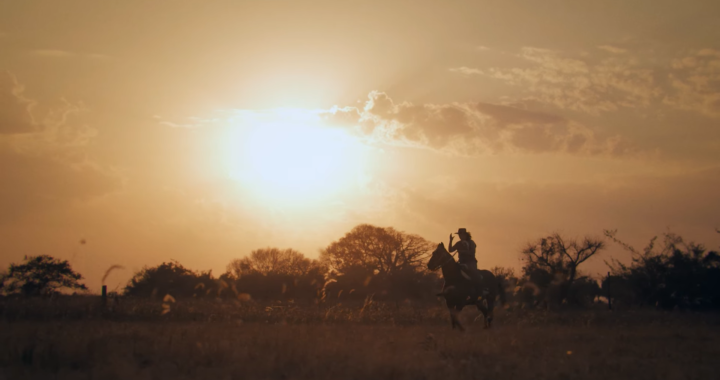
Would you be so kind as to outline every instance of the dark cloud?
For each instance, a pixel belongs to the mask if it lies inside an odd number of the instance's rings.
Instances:
[[[540,112],[530,111],[515,107],[485,103],[478,103],[474,106],[478,111],[493,118],[497,122],[504,125],[513,124],[522,124],[529,123],[542,125],[547,124],[556,124],[568,122],[561,116]]]
[[[618,138],[601,140],[588,128],[557,115],[535,111],[513,106],[485,103],[415,104],[407,102],[397,103],[384,92],[372,91],[363,109],[353,107],[335,108],[322,115],[326,122],[338,126],[356,127],[359,132],[384,143],[423,147],[463,154],[475,154],[483,152],[520,152],[529,153],[562,152],[576,154],[610,154],[615,152]]]
[[[5,134],[13,134],[33,132],[35,130],[34,121],[30,111],[34,104],[34,102],[25,98],[22,96],[23,88],[10,73],[4,72],[0,72],[0,135]]]

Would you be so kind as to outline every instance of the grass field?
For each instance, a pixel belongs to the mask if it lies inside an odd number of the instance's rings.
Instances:
[[[481,322],[472,323],[477,311],[467,309],[461,316],[468,328],[465,333],[451,331],[445,310],[438,305],[389,304],[379,303],[324,306],[211,302],[176,302],[166,314],[151,302],[126,303],[126,311],[101,314],[96,310],[63,301],[43,311],[39,304],[24,306],[26,315],[11,314],[22,309],[17,305],[3,304],[4,321],[0,323],[0,378],[11,379],[304,379],[591,379],[720,379],[720,330],[717,316],[649,311],[556,311],[498,310],[496,324],[491,330],[483,330]],[[73,314],[62,308],[62,302],[66,308],[79,308],[84,312]]]

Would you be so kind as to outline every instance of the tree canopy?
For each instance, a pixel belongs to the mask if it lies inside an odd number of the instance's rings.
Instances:
[[[174,261],[153,267],[144,268],[135,274],[124,290],[125,295],[140,296],[146,296],[171,294],[176,297],[185,297],[197,295],[204,295],[209,292],[211,288],[215,288],[214,280],[210,271],[204,272],[195,272]]]
[[[615,260],[609,264],[613,274],[603,282],[603,288],[616,298],[635,303],[670,309],[676,307],[690,309],[720,309],[720,254],[716,251],[708,251],[704,246],[692,242],[687,243],[678,235],[671,233],[665,233],[661,242],[657,245],[657,237],[651,239],[648,245],[640,252],[617,238],[616,231],[606,231],[606,236],[622,246],[632,254],[631,264],[627,265]]]
[[[227,271],[233,276],[238,278],[253,273],[258,273],[264,275],[274,274],[279,275],[301,276],[307,274],[312,267],[318,264],[307,258],[301,253],[292,249],[282,249],[269,247],[255,250],[247,257],[232,260],[227,267]]]
[[[367,224],[362,224],[355,227],[339,240],[330,244],[321,254],[322,259],[329,264],[330,268],[342,273],[351,271],[355,268],[362,268],[367,272],[383,276],[390,276],[399,273],[420,268],[434,247],[434,244],[419,236],[398,231],[391,227],[379,227]]]
[[[8,272],[2,279],[2,289],[7,294],[20,294],[28,296],[43,295],[48,295],[57,293],[62,289],[88,290],[86,286],[79,281],[84,277],[78,273],[73,271],[68,261],[54,258],[48,255],[25,257],[23,264],[11,264]]]
[[[586,237],[581,241],[574,239],[567,239],[556,233],[527,244],[526,248],[522,250],[521,256],[524,264],[523,273],[527,279],[542,289],[546,289],[553,283],[559,285],[561,301],[567,299],[574,283],[578,276],[578,267],[603,249],[605,245],[602,240]]]

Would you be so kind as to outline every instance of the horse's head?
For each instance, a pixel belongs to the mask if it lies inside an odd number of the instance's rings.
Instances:
[[[433,252],[430,259],[427,264],[427,268],[432,271],[434,271],[438,269],[448,262],[454,260],[451,254],[447,250],[444,245],[444,243],[440,243],[437,247]]]

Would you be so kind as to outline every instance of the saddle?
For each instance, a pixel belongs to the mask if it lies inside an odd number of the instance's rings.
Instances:
[[[462,276],[463,277],[476,283],[480,283],[483,279],[483,277],[479,272],[479,271],[472,269],[470,269],[463,265],[460,266]]]
[[[468,280],[472,281],[475,289],[475,294],[478,296],[487,296],[489,293],[489,289],[480,287],[484,278],[478,270],[470,269],[462,265],[461,266],[461,272],[462,276]]]

